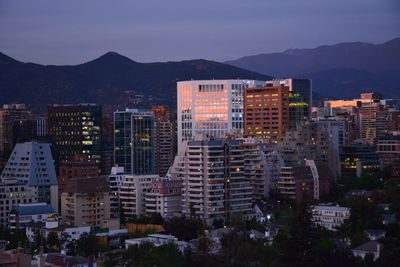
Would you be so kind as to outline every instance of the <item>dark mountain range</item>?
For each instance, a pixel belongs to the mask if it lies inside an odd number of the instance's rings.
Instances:
[[[245,57],[235,60],[224,62],[238,67],[261,73],[266,73],[278,77],[308,77],[313,79],[313,83],[314,91],[322,95],[332,97],[343,98],[356,97],[360,92],[371,91],[375,91],[383,93],[387,97],[400,97],[400,37],[382,44],[377,45],[357,42],[353,43],[345,43],[329,46],[322,46],[312,49],[293,49],[280,53],[263,54]]]
[[[0,53],[0,104],[9,103],[24,103],[37,111],[44,111],[47,104],[56,103],[98,103],[104,105],[109,111],[117,107],[135,106],[140,108],[153,104],[159,104],[176,105],[176,82],[180,80],[201,79],[234,79],[238,78],[259,79],[268,79],[272,77],[224,64],[200,59],[176,62],[156,63],[139,63],[114,52],[110,52],[94,60],[83,64],[72,66],[56,66],[50,65],[46,66],[37,64],[20,62]]]

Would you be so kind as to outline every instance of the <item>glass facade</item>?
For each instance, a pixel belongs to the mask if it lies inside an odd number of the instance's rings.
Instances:
[[[223,137],[231,131],[243,131],[243,91],[245,88],[263,86],[266,82],[251,80],[205,80],[201,81],[185,81],[177,83],[178,109],[178,147],[184,140],[192,140],[196,134],[204,134],[215,137]]]
[[[132,109],[128,109],[125,111],[115,111],[114,116],[114,165],[118,167],[124,167],[125,173],[138,175],[149,174],[153,174],[155,170],[154,167],[154,117],[152,113],[148,112],[142,112]]]

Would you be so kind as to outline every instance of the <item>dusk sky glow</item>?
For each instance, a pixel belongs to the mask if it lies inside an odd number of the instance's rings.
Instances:
[[[376,43],[381,43],[400,36],[400,0],[337,0],[333,1],[313,0],[203,0],[199,1],[185,0],[86,0],[76,1],[54,0],[0,0],[0,51],[21,61],[45,64],[77,64],[91,60],[109,51],[115,51],[139,62],[148,62],[202,58],[220,61],[262,53],[279,52],[292,48],[311,48],[321,45],[357,41]]]

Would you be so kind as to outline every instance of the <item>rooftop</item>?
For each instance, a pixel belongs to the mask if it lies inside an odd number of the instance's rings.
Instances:
[[[368,242],[363,244],[351,250],[358,251],[370,252],[371,253],[378,252],[379,249],[378,248],[379,246],[382,247],[382,244],[378,242],[374,241],[370,241]]]
[[[13,207],[13,210],[17,212],[18,215],[27,215],[46,214],[52,214],[56,213],[52,207],[52,206],[46,203],[32,203],[30,204],[19,204]]]

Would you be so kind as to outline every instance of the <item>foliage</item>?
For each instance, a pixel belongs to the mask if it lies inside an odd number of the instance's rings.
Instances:
[[[178,239],[188,241],[198,237],[200,232],[201,233],[204,226],[203,225],[202,221],[196,218],[189,218],[182,216],[184,217],[174,217],[164,222],[164,227],[167,233],[171,234],[177,237]]]
[[[76,249],[76,253],[79,255],[86,257],[97,254],[100,250],[100,246],[98,241],[95,236],[91,235],[87,233],[83,233],[78,240],[74,241],[75,243]]]

